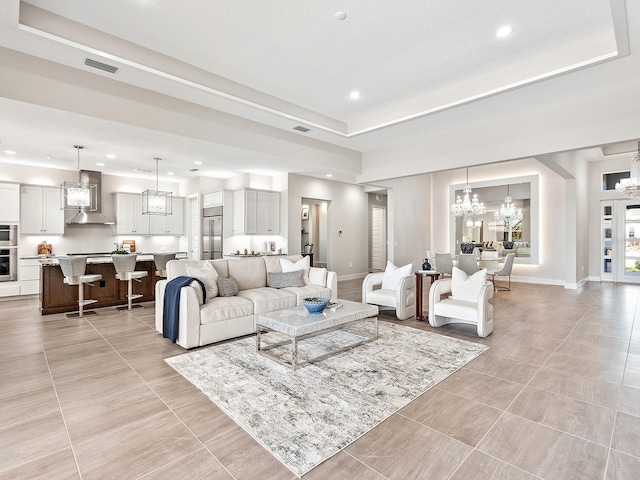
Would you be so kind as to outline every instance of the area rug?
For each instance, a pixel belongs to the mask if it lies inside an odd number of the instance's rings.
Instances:
[[[379,322],[379,339],[315,363],[305,365],[295,371],[257,353],[254,336],[169,358],[165,361],[205,394],[296,475],[301,476],[357,439],[381,422],[486,350],[487,346],[385,322]],[[299,358],[315,358],[329,348],[354,343],[371,332],[372,322],[347,331],[333,332],[299,342]],[[273,344],[283,339],[277,333],[263,335],[263,342]],[[288,355],[290,350],[283,348],[270,351],[280,355]]]

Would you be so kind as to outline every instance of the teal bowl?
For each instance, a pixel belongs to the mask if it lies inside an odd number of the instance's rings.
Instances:
[[[302,299],[302,303],[306,308],[309,313],[321,313],[325,308],[329,302],[330,299],[325,297],[307,297]]]

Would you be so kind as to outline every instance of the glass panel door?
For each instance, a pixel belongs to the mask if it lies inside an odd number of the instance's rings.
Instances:
[[[624,281],[631,281],[640,282],[640,205],[627,205],[625,209],[624,236],[624,269],[623,273]]]

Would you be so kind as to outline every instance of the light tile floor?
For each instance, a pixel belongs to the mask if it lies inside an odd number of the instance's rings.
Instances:
[[[432,328],[414,320],[400,322],[408,326],[491,345],[486,352],[304,477],[310,479],[631,479],[640,478],[640,319],[640,286],[590,283],[576,292],[558,287],[517,283],[511,292],[499,292],[494,296],[495,330],[487,339],[478,339],[469,327]],[[3,341],[0,351],[0,478],[51,479],[292,479],[296,477],[196,389],[164,363],[164,358],[185,352],[154,332],[154,304],[127,313],[108,307],[80,320],[60,315],[39,316],[37,298],[0,299],[0,327]],[[340,298],[360,300],[360,280],[339,282]]]

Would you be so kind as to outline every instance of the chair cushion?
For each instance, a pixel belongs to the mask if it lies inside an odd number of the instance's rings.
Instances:
[[[462,301],[473,302],[474,306],[477,304],[481,288],[485,285],[486,281],[487,270],[483,269],[469,276],[465,272],[455,266],[452,270],[451,294],[451,298]]]
[[[187,262],[185,269],[187,276],[193,277],[199,279],[204,283],[207,294],[207,299],[213,298],[218,295],[218,291],[217,280],[219,276],[212,264],[208,262]]]
[[[283,273],[299,270],[303,270],[303,279],[305,284],[309,284],[310,257],[306,256],[294,263],[290,260],[281,258],[280,260],[282,271]]]
[[[223,297],[227,297],[236,296],[239,292],[238,285],[235,279],[231,277],[218,277],[217,282],[218,292],[219,296]]]
[[[378,289],[367,293],[365,299],[367,304],[372,304],[386,306],[396,308],[396,291],[382,289]],[[415,296],[413,291],[408,291],[405,300],[405,306],[409,306],[415,303]]]
[[[402,278],[411,274],[412,268],[412,263],[410,263],[401,267],[397,267],[392,263],[388,260],[384,274],[382,282],[381,288],[385,290],[392,290],[394,291],[398,289]]]
[[[434,305],[434,315],[463,320],[471,322],[477,322],[478,318],[478,310],[477,301],[471,302],[451,298],[444,299]]]

